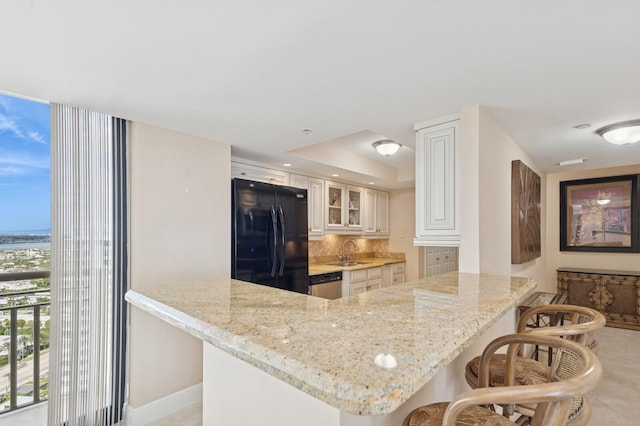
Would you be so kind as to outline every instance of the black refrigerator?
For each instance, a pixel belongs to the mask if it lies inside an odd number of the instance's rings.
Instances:
[[[232,179],[232,278],[305,294],[309,293],[308,262],[307,190],[291,187],[274,185],[240,179]]]

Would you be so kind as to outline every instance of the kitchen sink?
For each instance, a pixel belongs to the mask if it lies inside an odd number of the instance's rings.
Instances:
[[[329,265],[334,266],[344,266],[342,267],[361,265],[371,263],[369,262],[361,262],[353,261],[351,262],[345,262],[329,263]]]

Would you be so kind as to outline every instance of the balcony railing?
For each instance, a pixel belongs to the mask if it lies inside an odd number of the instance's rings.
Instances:
[[[0,354],[7,352],[8,360],[8,387],[6,382],[7,368],[0,363],[0,414],[8,412],[38,403],[47,399],[41,395],[41,387],[47,388],[48,384],[48,362],[44,373],[41,372],[41,350],[48,348],[48,336],[42,340],[41,312],[45,309],[49,309],[50,288],[39,288],[20,291],[0,293],[0,307],[0,321],[5,324],[6,315],[9,314],[9,344],[0,345]],[[50,271],[32,271],[22,272],[0,273],[0,282],[15,281],[25,281],[48,278],[50,277]],[[19,313],[23,313],[28,318],[32,316],[33,322],[32,335],[33,340],[31,345],[27,344],[31,336],[18,334]],[[30,380],[33,384],[31,400],[18,402],[19,385],[28,383]],[[23,367],[32,364],[32,375],[27,374],[19,373],[19,361]],[[9,409],[3,408],[6,403],[7,390],[9,398]],[[46,384],[41,383],[41,379],[46,379]]]

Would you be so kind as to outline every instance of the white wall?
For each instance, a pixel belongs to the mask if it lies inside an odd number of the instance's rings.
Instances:
[[[577,172],[556,173],[548,175],[547,184],[547,231],[546,236],[547,244],[546,280],[549,284],[551,289],[555,292],[557,282],[556,269],[560,267],[568,267],[633,271],[640,272],[640,253],[566,252],[560,252],[560,193],[559,189],[561,181],[584,179],[599,177],[633,174],[640,174],[640,164],[632,166],[592,170]]]
[[[423,277],[424,273],[421,269],[422,260],[421,255],[424,249],[413,245],[413,236],[415,233],[415,188],[409,188],[407,189],[399,189],[390,191],[390,224],[389,251],[394,252],[404,252],[406,260],[406,281],[413,281]]]
[[[520,265],[511,265],[511,161],[520,159],[541,177],[542,190],[541,235],[545,236],[546,224],[544,204],[545,196],[545,175],[517,144],[493,119],[482,107],[471,107],[461,111],[460,133],[461,151],[461,244],[459,254],[460,270],[464,272],[476,272],[524,276],[537,280],[539,287],[544,285],[545,275],[545,239],[542,237],[542,256],[536,260]]]
[[[133,123],[131,130],[130,162],[131,194],[130,235],[131,289],[164,281],[179,282],[230,276],[230,146],[141,123]],[[131,312],[129,342],[129,407],[135,408],[193,385],[202,382],[202,342],[170,325],[135,308]]]
[[[546,233],[546,216],[544,207],[546,196],[546,175],[500,126],[492,118],[485,109],[480,108],[480,173],[479,177],[480,191],[480,271],[486,273],[523,276],[536,280],[539,290],[546,285],[545,279]],[[541,177],[541,256],[533,261],[518,265],[511,265],[511,180],[513,160],[521,160]]]
[[[459,270],[463,272],[476,273],[480,272],[480,242],[479,205],[480,201],[479,176],[480,149],[479,134],[479,107],[464,108],[460,114],[460,219],[461,240],[459,250]]]

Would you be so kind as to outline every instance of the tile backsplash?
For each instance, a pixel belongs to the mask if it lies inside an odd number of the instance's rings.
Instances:
[[[353,257],[358,257],[358,254],[373,253],[378,257],[384,257],[383,253],[388,252],[389,239],[369,239],[357,238],[357,236],[339,235],[325,235],[323,241],[309,241],[308,248],[310,261],[313,262],[313,258],[325,258],[329,256],[338,256],[342,250],[343,242],[348,239],[353,239],[358,243],[359,251],[354,251],[353,247],[350,243],[347,247],[347,253],[356,255]]]

